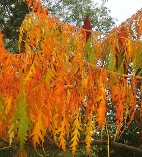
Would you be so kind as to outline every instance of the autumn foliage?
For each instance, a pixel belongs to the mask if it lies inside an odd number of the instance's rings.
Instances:
[[[86,43],[87,34],[85,29],[71,26],[62,22],[58,19],[46,9],[42,7],[39,1],[27,0],[27,4],[32,10],[30,14],[26,16],[20,28],[19,47],[20,54],[11,54],[5,50],[2,40],[2,34],[0,34],[0,129],[0,137],[8,139],[11,145],[15,137],[20,143],[22,149],[26,140],[30,139],[35,149],[37,149],[37,145],[43,146],[47,135],[55,141],[57,145],[66,151],[68,144],[74,155],[80,140],[81,132],[85,133],[86,152],[89,153],[92,141],[92,136],[103,128],[108,125],[112,125],[116,130],[113,141],[129,126],[135,115],[135,111],[140,109],[142,105],[140,97],[142,90],[141,84],[142,80],[141,74],[142,58],[142,14],[138,13],[119,27],[114,29],[108,34],[103,34],[100,32],[93,32]],[[115,114],[111,124],[108,124],[107,118],[107,114],[111,114],[110,104],[113,105]],[[141,72],[137,73],[138,69]],[[139,90],[139,95],[136,94]]]

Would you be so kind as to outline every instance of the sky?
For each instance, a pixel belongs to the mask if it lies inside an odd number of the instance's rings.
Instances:
[[[119,21],[116,21],[116,25],[118,26],[119,25],[123,22],[125,21],[138,11],[138,10],[142,8],[142,0],[108,0],[108,2],[106,2],[106,4],[107,8],[111,10],[110,15],[112,17],[117,19]],[[101,0],[93,0],[93,1],[97,2],[95,1],[99,2]]]
[[[107,9],[108,7],[111,11],[110,15],[114,18],[115,18],[119,21],[116,21],[116,25],[120,25],[121,23],[125,21],[129,18],[139,10],[142,8],[142,0],[108,0],[107,4],[106,2]]]

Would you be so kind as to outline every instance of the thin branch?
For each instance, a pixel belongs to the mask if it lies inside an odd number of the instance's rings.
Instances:
[[[107,149],[108,153],[107,151],[108,157],[110,157],[110,141],[109,132],[107,124],[106,126],[107,138]]]
[[[98,69],[102,70],[101,69],[106,71],[107,73],[114,74],[115,75],[124,77],[129,78],[133,78],[140,79],[141,81],[142,77],[142,76],[133,75],[123,74],[117,72],[111,71],[106,69],[92,64],[88,62],[87,63],[88,65],[94,68]]]
[[[124,144],[116,142],[110,141],[109,144],[110,142],[110,146],[112,146],[118,148],[127,150],[135,152],[142,154],[142,149],[140,148],[136,148],[138,147],[131,146]],[[92,143],[92,145],[103,145],[101,144],[106,145],[108,144],[108,141],[106,140],[94,140]],[[85,145],[85,142],[80,142],[81,145]]]

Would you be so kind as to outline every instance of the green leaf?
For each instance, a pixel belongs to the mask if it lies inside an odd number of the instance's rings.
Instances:
[[[23,149],[25,143],[26,135],[27,137],[27,132],[30,126],[31,126],[31,122],[28,118],[26,114],[27,113],[23,113],[21,118],[19,122],[18,135],[19,140],[20,138],[20,149]]]
[[[116,72],[123,74],[124,72],[124,66],[123,65],[124,61],[122,61],[122,62],[118,68],[117,68]]]
[[[86,43],[83,50],[83,55],[85,58],[86,60],[88,56],[88,52],[90,48],[90,44],[89,41],[87,42]]]
[[[141,76],[142,74],[142,69],[136,74],[139,76]]]
[[[18,130],[18,136],[17,136],[20,140],[20,149],[24,149],[23,148],[27,134],[28,129],[29,131],[29,126],[30,128],[32,124],[31,122],[27,116],[27,114],[26,114],[28,110],[27,105],[27,104],[26,100],[24,96],[20,95],[18,98],[17,103],[17,108],[16,113],[12,122],[14,125],[13,129],[11,130],[13,131]]]
[[[86,60],[90,62],[92,64],[94,64],[95,59],[96,55],[96,52],[98,56],[98,53],[95,47],[95,45],[92,45],[91,40],[90,38],[86,43],[84,47],[83,54]]]
[[[115,69],[115,57],[113,53],[110,53],[108,59],[108,63],[107,70],[114,71]]]
[[[92,64],[94,64],[95,55],[94,51],[94,47],[93,46],[90,50],[88,57],[89,62]]]
[[[24,110],[26,104],[26,100],[25,102],[19,98],[18,97],[17,108],[16,113],[13,120],[12,119],[12,123],[16,123],[17,119],[18,121],[22,113],[22,110]],[[21,101],[22,102],[19,101],[20,99]],[[15,127],[17,126],[13,127],[16,129]]]

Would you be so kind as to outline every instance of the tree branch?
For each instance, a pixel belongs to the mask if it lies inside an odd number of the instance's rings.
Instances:
[[[137,152],[142,154],[142,149],[140,148],[136,148],[138,147],[131,146],[124,144],[116,142],[110,141],[109,144],[110,142],[110,146],[117,147],[115,148],[125,149],[130,151]],[[99,145],[104,144],[102,145],[107,145],[108,141],[106,140],[94,140],[92,143],[92,145]],[[82,142],[79,143],[83,145],[86,143],[82,141]]]

